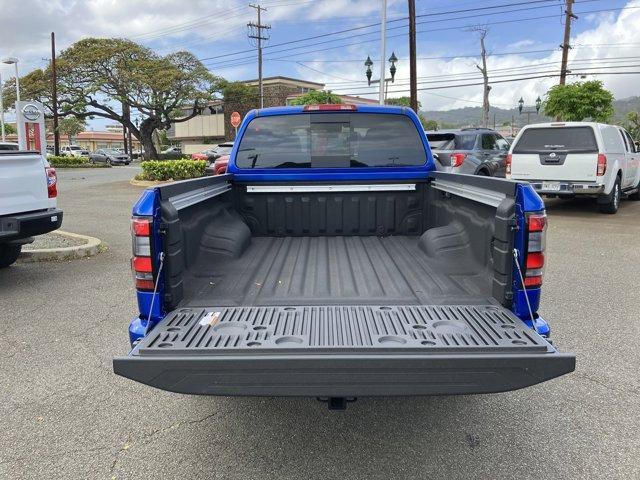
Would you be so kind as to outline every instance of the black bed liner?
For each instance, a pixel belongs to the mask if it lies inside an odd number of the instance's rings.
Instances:
[[[192,394],[341,396],[476,393],[512,390],[544,381],[572,371],[575,367],[575,357],[561,354],[505,308],[493,305],[428,306],[382,306],[223,307],[202,309],[182,308],[171,313],[125,357],[113,359],[115,373],[166,390]]]
[[[487,303],[491,295],[491,282],[487,280],[488,274],[483,268],[462,252],[454,258],[440,254],[437,258],[427,256],[419,247],[419,236],[391,236],[387,237],[365,236],[327,236],[321,237],[253,237],[247,249],[239,258],[204,253],[186,274],[184,299],[182,305],[190,307],[208,307],[214,299],[219,306],[320,305],[373,305],[383,303],[395,305],[417,305]]]

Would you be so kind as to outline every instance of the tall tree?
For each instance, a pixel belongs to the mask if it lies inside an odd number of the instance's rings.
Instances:
[[[79,41],[61,53],[58,59],[60,74],[64,89],[71,97],[66,104],[71,106],[69,112],[80,118],[95,116],[116,120],[131,131],[143,144],[146,158],[157,157],[157,152],[151,137],[156,129],[168,129],[173,124],[189,120],[200,113],[216,91],[219,79],[211,74],[194,55],[188,52],[177,52],[161,57],[145,47],[125,39],[102,39],[90,38]],[[122,114],[121,106],[123,102],[143,114],[144,118],[138,129],[129,117]]]
[[[77,42],[60,54],[57,59],[58,87],[58,97],[60,113],[82,119],[100,117],[113,120],[128,128],[143,145],[147,158],[158,156],[152,139],[153,132],[157,129],[168,129],[172,124],[186,121],[199,114],[218,90],[219,79],[211,74],[193,54],[186,52],[178,52],[163,56],[159,56],[149,49],[129,40],[88,38]],[[21,91],[28,87],[25,98],[38,99],[50,108],[51,89],[49,69],[33,71],[21,80]],[[126,104],[144,116],[139,128],[122,111],[122,104]],[[10,88],[4,88],[5,99],[11,100]]]
[[[489,81],[487,65],[487,58],[488,54],[486,49],[485,40],[489,30],[485,27],[481,26],[472,27],[471,31],[477,32],[480,41],[481,53],[481,65],[476,65],[477,68],[481,73],[483,77],[483,107],[482,126],[486,128],[489,124],[489,112],[490,110],[489,95],[491,88]]]
[[[72,141],[72,137],[78,134],[86,129],[86,123],[85,121],[72,116],[67,116],[59,120],[58,127],[59,133],[67,136],[70,145]]]
[[[545,115],[552,117],[557,117],[565,121],[581,121],[587,119],[600,122],[608,122],[614,112],[613,105],[614,98],[612,93],[604,88],[602,81],[592,80],[594,81],[579,82],[563,85],[555,85],[547,92],[543,107]]]
[[[389,105],[393,105],[410,107],[411,105],[411,100],[409,96],[403,96],[401,97],[394,97],[388,98],[385,100],[385,104]],[[420,100],[417,104],[419,110],[422,106]]]
[[[329,91],[322,91],[312,90],[292,100],[290,104],[295,105],[332,104],[342,104],[343,102],[340,96],[333,94]]]

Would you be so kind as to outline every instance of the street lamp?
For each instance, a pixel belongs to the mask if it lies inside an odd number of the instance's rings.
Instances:
[[[394,84],[395,75],[397,70],[396,63],[398,59],[393,51],[392,54],[389,58],[390,68],[389,70],[391,75],[389,78],[384,78],[385,86],[385,99],[386,97],[386,90],[388,87],[388,82],[390,81]],[[372,70],[373,62],[369,55],[364,63],[366,67],[365,74],[368,82],[368,86],[375,84],[380,83],[380,80],[371,80],[372,76]]]
[[[0,74],[0,124],[1,136],[2,142],[5,142],[6,138],[5,133],[4,114],[3,95],[2,96],[3,88],[2,84],[1,71]]]
[[[15,65],[16,91],[16,98],[17,102],[20,102],[19,80],[18,65],[18,58],[14,57],[6,57],[2,59],[2,63],[10,65],[13,64]]]
[[[523,112],[524,106],[524,99],[521,97],[518,102],[518,108],[519,114],[526,113],[527,115],[527,124],[531,123],[530,122],[530,115],[535,112],[534,111],[529,109],[530,110],[524,110]],[[541,107],[542,101],[540,97],[541,96],[538,96],[535,101],[535,111],[536,115],[538,115]]]

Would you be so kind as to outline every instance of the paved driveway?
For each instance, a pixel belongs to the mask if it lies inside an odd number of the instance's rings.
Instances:
[[[19,264],[0,273],[0,418],[0,478],[234,478],[243,479],[334,478],[338,479],[403,478],[640,478],[640,360],[639,355],[640,203],[625,202],[616,216],[599,215],[590,202],[549,200],[548,266],[545,277],[542,314],[552,322],[556,345],[579,356],[576,373],[517,392],[482,396],[380,399],[360,399],[344,412],[329,412],[324,404],[308,399],[191,397],[154,390],[113,375],[110,358],[127,352],[127,324],[136,311],[129,264],[130,251],[129,210],[141,190],[128,184],[137,167],[116,167],[108,170],[60,171],[60,203],[65,212],[64,229],[102,238],[110,250],[94,258],[66,263]]]

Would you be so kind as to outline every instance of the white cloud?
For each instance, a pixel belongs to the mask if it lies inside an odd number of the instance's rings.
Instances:
[[[531,46],[536,44],[536,41],[535,41],[531,39],[525,39],[512,43],[507,46],[508,49],[517,49]]]
[[[613,72],[640,71],[640,68],[619,68],[615,66],[638,64],[637,60],[626,60],[619,57],[637,57],[640,44],[640,8],[629,8],[616,15],[600,15],[593,18],[594,26],[573,37],[571,43],[574,47],[569,54],[569,68],[573,73],[612,72],[606,75],[588,75],[586,79],[598,79],[619,98],[640,94],[640,75],[618,75]],[[510,55],[489,57],[488,66],[492,88],[490,99],[492,105],[507,108],[515,107],[519,98],[523,97],[527,104],[533,104],[537,96],[543,97],[550,87],[558,83],[558,77],[533,79],[506,83],[497,82],[508,79],[510,74],[527,77],[558,73],[560,68],[561,52],[557,50],[542,58],[532,59],[530,55]],[[418,60],[418,89],[466,83],[480,83],[482,79],[474,64],[479,59],[463,58],[447,59]],[[419,97],[424,109],[444,110],[482,105],[482,85],[419,91]],[[355,93],[370,92],[368,98],[377,98],[377,87],[367,89],[366,82],[347,84],[330,76],[318,74],[315,79],[322,82],[337,93]],[[399,96],[408,95],[408,61],[403,59],[398,63],[397,82],[389,87],[389,96]],[[340,64],[340,77],[364,81],[364,68],[360,63]],[[527,39],[504,47],[504,52],[520,47],[531,46],[534,40]],[[308,64],[320,70],[329,71],[329,64],[319,62]],[[475,38],[468,49],[472,52],[480,49]],[[640,0],[631,0],[627,7],[640,7]],[[437,52],[431,51],[429,56],[446,55],[445,51]],[[366,59],[367,49],[360,49],[360,56]],[[581,78],[569,75],[568,82],[575,81]],[[427,56],[419,45],[418,56]],[[379,78],[378,70],[374,64],[374,78]],[[308,75],[308,71],[299,67],[300,74]],[[457,79],[470,79],[453,81],[454,77],[443,77],[457,74]],[[372,55],[372,59],[378,64],[377,56]],[[433,83],[445,79],[450,79],[445,82]]]

